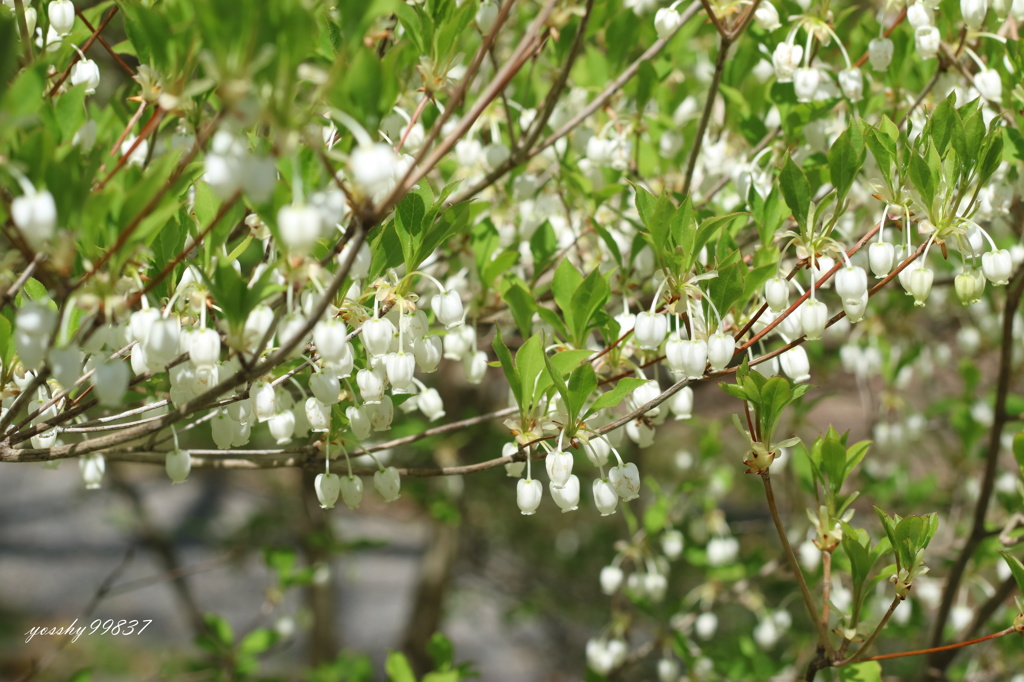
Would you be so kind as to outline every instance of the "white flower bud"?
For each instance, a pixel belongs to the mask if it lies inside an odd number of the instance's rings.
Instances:
[[[211,426],[212,436],[217,448],[223,450],[230,449],[234,440],[238,423],[229,417],[225,413],[221,412],[211,420]]]
[[[836,291],[844,302],[847,300],[858,301],[867,290],[867,275],[865,270],[859,266],[847,266],[839,270],[835,276],[835,287]]]
[[[79,463],[83,481],[87,490],[99,489],[105,470],[105,460],[103,456],[99,454],[89,454],[79,458]]]
[[[810,379],[809,370],[809,361],[805,349],[801,346],[795,346],[778,356],[782,370],[790,379],[797,383],[801,383]]]
[[[803,47],[799,45],[787,42],[783,42],[776,47],[773,53],[772,60],[778,82],[783,83],[792,82],[795,71],[801,62],[803,55]]]
[[[580,483],[578,477],[574,475],[570,475],[564,486],[557,486],[551,483],[549,488],[552,498],[563,513],[576,510],[578,506],[580,498]]]
[[[641,348],[647,350],[656,350],[664,340],[668,330],[669,321],[666,315],[644,311],[636,316],[634,335]]]
[[[894,51],[894,46],[891,40],[883,37],[874,39],[869,42],[869,60],[873,70],[878,71],[884,71],[888,70]]]
[[[191,456],[189,451],[177,449],[167,453],[165,460],[165,468],[168,475],[172,482],[176,484],[184,482],[188,477],[191,470]]]
[[[603,517],[614,513],[617,506],[619,497],[611,483],[606,479],[595,479],[593,483],[593,493],[595,505]]]
[[[400,497],[400,488],[401,484],[399,472],[395,467],[390,466],[374,473],[374,485],[378,493],[383,497],[386,502],[392,502],[396,500]]]
[[[707,556],[708,564],[712,566],[720,566],[732,563],[736,560],[739,548],[739,543],[734,537],[715,537],[710,539],[707,545]]]
[[[611,484],[618,495],[624,501],[629,501],[638,498],[641,484],[638,469],[635,463],[632,462],[609,469],[608,479]]]
[[[188,350],[192,363],[197,367],[211,367],[217,364],[220,358],[221,343],[220,336],[214,329],[202,328],[193,331],[189,336]]]
[[[698,615],[694,622],[694,627],[695,633],[699,639],[706,641],[713,637],[717,629],[718,621],[717,617],[713,612],[707,611]]]
[[[886,242],[872,242],[869,247],[869,265],[876,279],[881,279],[887,276],[892,269],[895,259],[895,250],[893,244]]]
[[[351,429],[353,434],[357,440],[364,440],[370,436],[372,429],[372,425],[368,416],[364,408],[353,406],[346,407],[346,416],[349,420]]]
[[[987,252],[982,255],[982,270],[986,278],[994,285],[1006,285],[1012,272],[1013,266],[1011,255],[1007,249],[999,249]]]
[[[91,95],[95,93],[100,81],[100,72],[98,67],[94,61],[90,59],[84,59],[74,63],[71,69],[70,78],[72,86],[85,85],[85,95]]]
[[[429,388],[418,395],[416,399],[417,405],[421,412],[427,417],[429,421],[435,421],[445,415],[444,407],[442,399],[437,390],[433,388]]]
[[[765,283],[765,296],[770,311],[777,314],[787,309],[789,305],[790,284],[788,280],[780,276],[776,276]]]
[[[781,27],[779,13],[773,4],[767,0],[764,0],[758,7],[754,15],[755,21],[765,30],[771,32]]]
[[[75,20],[75,8],[73,3],[69,0],[52,0],[47,7],[47,14],[51,25],[58,34],[63,35],[70,33],[73,28]]]
[[[54,199],[51,193],[46,190],[37,190],[13,199],[10,206],[11,218],[30,247],[36,251],[40,250],[53,235],[57,221],[57,211]]]
[[[337,475],[332,473],[321,473],[316,476],[314,487],[322,509],[329,509],[333,508],[338,498],[341,491],[341,481]]]
[[[733,358],[736,348],[735,341],[733,337],[721,331],[719,331],[709,336],[707,343],[708,361],[712,371],[719,371],[725,368]]]
[[[340,395],[341,387],[339,378],[333,369],[325,369],[322,371],[313,373],[309,380],[309,386],[311,391],[318,401],[326,405],[333,405],[340,402]]]
[[[656,11],[654,22],[655,28],[659,39],[667,39],[675,33],[683,23],[681,15],[674,8],[662,8]]]

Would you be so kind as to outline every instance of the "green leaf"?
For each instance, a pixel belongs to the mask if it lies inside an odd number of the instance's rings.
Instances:
[[[431,637],[426,646],[427,653],[433,661],[436,669],[441,670],[445,670],[454,664],[454,649],[452,644],[448,638],[440,632],[435,632]]]
[[[618,381],[615,387],[600,395],[588,409],[581,419],[585,419],[603,409],[616,406],[638,387],[647,381],[633,377],[624,377]]]
[[[533,296],[523,285],[522,281],[517,278],[507,278],[505,282],[506,286],[503,292],[503,298],[509,306],[510,311],[523,338],[528,338],[532,333],[532,320],[535,310],[538,306]]]
[[[859,171],[863,161],[863,156],[859,155],[850,139],[849,129],[841,134],[828,152],[828,159],[831,183],[836,188],[838,196],[838,203],[842,205]]]
[[[1020,560],[1004,551],[999,552],[1002,554],[1005,561],[1009,567],[1014,578],[1018,586],[1018,590],[1024,595],[1024,567]]]
[[[839,673],[841,682],[882,682],[882,669],[880,664],[876,661],[869,661],[839,668]]]
[[[515,358],[516,367],[520,377],[522,394],[524,401],[530,408],[520,405],[523,410],[532,408],[536,403],[538,398],[551,382],[541,382],[546,369],[546,361],[540,334],[534,334],[517,352]]]
[[[416,244],[422,239],[423,220],[426,210],[424,199],[419,193],[409,192],[396,206],[394,226],[401,246],[404,259],[407,269],[412,270],[419,264],[414,261],[416,254]]]
[[[791,157],[787,155],[784,161],[782,170],[780,174],[780,184],[784,199],[797,222],[801,226],[805,226],[812,196],[810,186],[807,178],[803,171],[792,161]]]
[[[403,653],[397,651],[393,651],[388,654],[385,666],[385,670],[389,680],[392,682],[416,682],[416,678],[409,662]]]
[[[93,668],[84,668],[77,671],[68,678],[68,682],[91,682],[93,675]]]
[[[514,396],[521,409],[525,409],[521,382],[519,374],[516,368],[509,350],[505,345],[499,328],[492,343],[492,346],[500,362],[507,381]]]
[[[239,645],[239,652],[244,655],[257,655],[265,652],[273,646],[278,641],[278,637],[277,633],[266,628],[257,628],[245,636],[241,641]]]
[[[585,404],[596,391],[598,383],[596,374],[589,363],[584,363],[571,372],[568,382],[568,392],[567,407],[572,418],[578,420]]]
[[[1014,436],[1012,443],[1012,450],[1015,459],[1021,472],[1022,477],[1024,477],[1024,431],[1021,431]],[[0,334],[0,338],[4,338],[2,334]]]
[[[567,328],[571,330],[576,329],[576,312],[573,308],[573,299],[584,281],[582,276],[569,259],[563,259],[557,268],[554,274],[551,287],[555,302],[561,311]]]
[[[586,337],[593,324],[596,313],[602,309],[610,294],[610,288],[605,277],[599,270],[595,269],[578,287],[571,297],[570,308],[572,312],[572,317],[566,316],[566,320],[573,337],[572,340],[575,346],[583,348],[586,344]]]

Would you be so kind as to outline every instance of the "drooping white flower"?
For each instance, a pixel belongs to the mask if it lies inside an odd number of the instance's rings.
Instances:
[[[610,596],[617,592],[623,583],[624,573],[620,566],[613,565],[609,565],[602,568],[599,575],[599,579],[601,587],[603,593]]]
[[[892,269],[895,259],[895,249],[892,243],[885,242],[872,242],[869,247],[869,265],[876,279],[881,279],[887,276]]]
[[[805,349],[801,346],[795,346],[778,356],[783,372],[796,383],[800,383],[806,381],[810,378],[809,371],[810,371],[809,362]]]
[[[994,285],[1006,285],[1012,272],[1013,266],[1011,255],[1007,249],[998,249],[989,251],[982,255],[982,270],[986,278]]]
[[[10,210],[12,220],[30,247],[37,251],[43,247],[46,241],[52,237],[57,223],[57,210],[53,196],[48,190],[33,190],[12,200]]]
[[[863,100],[863,77],[861,72],[857,67],[852,67],[839,72],[838,77],[838,81],[843,94],[852,102],[857,102]]]
[[[821,73],[817,68],[811,67],[801,67],[795,69],[793,73],[793,82],[798,102],[810,102],[814,100],[819,86],[821,82]]]
[[[95,93],[100,81],[100,72],[98,67],[94,61],[90,59],[84,59],[76,62],[71,68],[70,79],[73,86],[81,85],[85,85],[85,94],[91,95]]]
[[[74,26],[75,18],[75,8],[73,3],[69,0],[52,0],[47,6],[47,14],[51,25],[57,33],[63,36],[71,32]]]
[[[1002,81],[999,72],[993,69],[983,69],[974,76],[974,84],[979,93],[987,100],[997,103],[1002,103]]]
[[[278,233],[285,250],[290,254],[305,256],[311,252],[321,238],[322,232],[322,222],[320,214],[315,208],[302,204],[290,204],[280,208],[277,215]]]
[[[533,515],[539,507],[543,493],[543,489],[542,485],[539,481],[532,479],[519,479],[517,486],[517,504],[520,510],[523,515]]]
[[[734,337],[721,331],[718,331],[708,337],[707,345],[708,357],[708,362],[712,371],[719,371],[723,369],[727,366],[734,356],[736,347]]]
[[[475,17],[475,21],[480,31],[484,34],[489,34],[495,25],[497,21],[499,10],[496,4],[491,0],[483,0],[479,6]]]
[[[795,43],[783,42],[776,47],[773,53],[772,60],[778,82],[783,83],[792,82],[795,71],[800,64],[803,56],[803,47]]]
[[[672,36],[679,28],[682,24],[682,16],[673,8],[669,7],[660,9],[655,13],[654,24],[658,38],[663,40]]]
[[[978,30],[983,25],[988,8],[988,0],[960,0],[960,6],[965,25],[972,30]]]
[[[595,505],[602,516],[606,516],[615,512],[618,503],[619,497],[611,483],[606,479],[595,479],[593,483],[593,493]]]
[[[915,45],[921,59],[928,60],[935,58],[941,46],[941,35],[936,27],[932,26],[923,26],[915,30]]]
[[[577,475],[570,475],[564,485],[560,486],[556,486],[553,482],[549,484],[549,487],[552,498],[563,513],[576,510],[578,506],[580,498],[580,483]]]
[[[329,509],[333,508],[338,498],[341,491],[341,480],[336,474],[330,473],[322,473],[317,475],[314,485],[317,497],[322,509]]]
[[[105,458],[100,454],[89,454],[79,458],[79,463],[83,481],[87,490],[99,489],[105,472]]]
[[[355,476],[346,476],[340,480],[341,495],[344,502],[349,509],[355,509],[361,504],[363,489],[362,479]]]
[[[367,320],[363,324],[361,336],[364,346],[371,356],[382,356],[389,351],[394,336],[397,331],[393,323],[387,318],[374,317]]]
[[[634,336],[642,349],[649,350],[656,350],[664,340],[668,330],[668,319],[666,315],[644,311],[636,315],[634,331]]]
[[[624,501],[630,501],[639,497],[640,484],[640,479],[638,469],[635,463],[631,462],[609,469],[608,475],[608,479],[618,496]]]
[[[891,40],[883,37],[874,39],[869,42],[869,60],[873,70],[878,71],[887,71],[891,62],[894,50],[894,46]]]
[[[758,7],[754,14],[754,18],[758,25],[767,31],[771,32],[781,27],[779,13],[771,1],[764,0]]]
[[[184,482],[188,477],[192,467],[190,451],[186,450],[177,449],[168,452],[165,458],[165,468],[168,475],[172,482],[176,484]]]

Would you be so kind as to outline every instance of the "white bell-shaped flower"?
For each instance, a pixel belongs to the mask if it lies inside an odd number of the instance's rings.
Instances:
[[[960,0],[960,6],[965,25],[968,29],[975,30],[979,30],[983,25],[988,9],[988,0]]]
[[[708,362],[712,371],[721,371],[727,366],[734,356],[736,347],[734,337],[721,331],[718,331],[708,337],[707,343],[708,355]]]
[[[1006,285],[1012,272],[1013,264],[1011,256],[1009,251],[1005,249],[999,249],[987,252],[982,255],[982,270],[985,277],[994,285]]]
[[[339,377],[333,369],[328,368],[318,372],[314,372],[309,379],[309,386],[311,391],[318,401],[326,405],[333,405],[340,402],[340,395],[341,387]]]
[[[174,315],[166,317],[161,317],[153,322],[142,345],[147,357],[147,363],[151,370],[155,368],[161,370],[178,355],[179,347],[179,336],[181,327],[180,320]]]
[[[820,300],[812,298],[805,301],[800,307],[800,315],[801,327],[805,336],[809,340],[817,340],[821,338],[829,318],[827,305]]]
[[[401,351],[396,353],[389,353],[384,356],[384,365],[388,381],[396,393],[403,393],[408,392],[412,383],[416,362],[412,354]]]
[[[578,477],[574,475],[571,475],[563,486],[556,486],[552,482],[549,486],[550,493],[557,506],[561,509],[563,513],[576,510],[578,506],[580,498],[580,483]]]
[[[48,430],[35,435],[30,438],[30,441],[32,448],[39,449],[47,449],[52,447],[56,442],[58,434],[57,428],[52,428]]]
[[[322,509],[330,509],[334,507],[341,491],[341,480],[336,474],[330,473],[321,473],[316,476],[314,486],[318,500]]]
[[[357,440],[364,440],[369,437],[372,431],[372,425],[368,416],[364,408],[355,406],[350,406],[346,408],[346,416],[349,420],[352,433]]]
[[[842,304],[843,309],[847,317],[851,323],[859,322],[864,319],[869,299],[868,291],[864,291],[858,299],[843,299]]]
[[[476,350],[477,340],[475,329],[469,325],[463,325],[450,331],[445,335],[443,340],[444,358],[457,361],[462,360],[469,353]]]
[[[670,409],[676,420],[682,420],[691,418],[694,402],[693,389],[689,386],[685,386],[671,397],[669,403]]]
[[[616,593],[620,588],[624,579],[624,572],[620,566],[613,565],[609,565],[602,568],[599,575],[599,580],[603,594],[610,596]]]
[[[269,330],[274,321],[274,312],[268,306],[261,304],[253,308],[250,312],[243,327],[243,345],[244,349],[250,352],[254,352],[257,346]],[[270,343],[272,346],[272,336]]]
[[[378,493],[383,497],[386,502],[392,502],[396,500],[400,497],[400,492],[401,482],[398,470],[393,465],[386,468],[378,470],[374,475],[374,486]]]
[[[82,352],[79,346],[73,344],[63,347],[52,346],[48,352],[48,359],[53,375],[64,389],[72,389],[78,380],[82,376],[83,362]]]
[[[465,314],[462,301],[458,292],[454,290],[448,290],[431,296],[431,307],[438,322],[446,327],[446,329],[451,329],[463,324]]]
[[[370,404],[379,403],[384,392],[385,387],[384,382],[382,377],[374,371],[369,369],[360,369],[356,375],[356,382],[362,398],[364,402]]]
[[[677,682],[680,678],[680,667],[679,663],[676,659],[666,657],[658,660],[657,669],[659,682]]]
[[[874,71],[887,71],[893,57],[894,47],[893,42],[889,39],[884,37],[871,40],[868,47],[869,53],[869,61]]]
[[[232,447],[237,448],[243,447],[248,444],[251,436],[251,430],[252,426],[250,422],[246,421],[237,423],[236,426],[235,437],[232,443]]]
[[[912,264],[909,269],[911,270],[907,284],[907,291],[915,298],[915,306],[923,307],[930,293],[934,277],[934,272],[926,266],[922,265],[915,267]]]
[[[475,17],[475,21],[481,33],[488,34],[492,31],[497,21],[499,10],[496,4],[491,0],[483,0],[478,7]]]
[[[650,380],[635,388],[630,397],[630,407],[634,410],[639,408],[660,396],[661,392],[659,383],[655,380]],[[647,413],[650,416],[657,416],[660,408],[656,407]]]
[[[638,498],[641,484],[638,469],[635,463],[630,462],[610,469],[608,475],[608,479],[618,495],[624,501],[629,501]]]
[[[696,379],[703,377],[705,372],[708,358],[708,346],[706,341],[702,339],[691,339],[683,342],[681,364],[683,373],[687,378]]]
[[[565,485],[572,473],[574,458],[570,453],[560,451],[549,453],[545,459],[545,465],[550,481],[553,486],[560,487]]]
[[[105,472],[105,460],[103,456],[99,454],[88,454],[79,459],[80,470],[86,489],[89,490],[99,489]]]
[[[277,327],[277,336],[280,346],[286,346],[290,348],[289,357],[296,357],[304,352],[311,337],[310,333],[303,335],[307,322],[306,316],[298,309],[284,315],[280,320]]]
[[[361,335],[364,346],[370,356],[381,356],[387,353],[390,349],[392,341],[397,330],[392,322],[386,318],[373,317],[367,320],[363,325]]]
[[[467,383],[474,385],[480,384],[484,378],[488,367],[487,360],[487,354],[483,351],[476,351],[464,359],[464,365]]]
[[[758,7],[754,14],[754,18],[758,25],[767,31],[771,32],[781,27],[780,17],[778,11],[772,2],[764,0]]]
[[[53,236],[57,221],[57,211],[54,199],[51,193],[46,190],[34,190],[22,196],[16,197],[11,201],[10,214],[14,223],[30,247],[38,251]]]
[[[810,372],[809,361],[805,349],[801,346],[796,346],[784,352],[778,357],[784,374],[797,383],[807,381],[810,377],[809,370]]]
[[[319,321],[313,328],[313,340],[322,359],[326,362],[336,362],[341,359],[348,349],[347,330],[345,323],[337,317]]]
[[[933,26],[923,26],[915,30],[915,44],[917,52],[922,60],[929,60],[935,58],[941,46],[941,35],[938,29]]]
[[[120,405],[128,388],[131,372],[127,363],[120,361],[101,360],[97,362],[94,369],[93,382],[96,395],[100,405],[106,407],[114,407]]]
[[[1002,81],[999,72],[993,69],[983,69],[974,76],[974,84],[979,93],[987,100],[998,104],[1002,102]]]
[[[364,405],[364,409],[370,421],[372,429],[379,432],[389,430],[393,421],[394,411],[394,404],[391,396],[384,394],[379,403],[368,403]]]
[[[843,301],[850,300],[855,301],[860,299],[863,294],[867,291],[867,275],[865,270],[859,266],[847,266],[836,272],[835,279],[835,290]]]
[[[442,356],[442,342],[440,338],[436,336],[425,336],[415,340],[413,347],[413,353],[419,370],[424,373],[430,373],[435,372]]]
[[[648,311],[643,311],[636,315],[634,331],[634,336],[641,349],[656,350],[661,344],[667,334],[669,322],[668,318],[665,314],[652,313]]]
[[[165,467],[166,471],[173,484],[182,483],[188,478],[192,465],[190,452],[186,450],[175,449],[175,450],[168,452],[165,458]]]
[[[655,27],[658,38],[663,40],[668,38],[675,33],[683,23],[681,15],[673,8],[661,8],[655,13],[654,22]]]
[[[290,409],[286,409],[272,416],[268,421],[268,426],[271,434],[277,445],[287,445],[292,441],[296,427],[296,418],[294,413]]]
[[[863,98],[863,79],[861,71],[856,66],[840,71],[838,75],[838,81],[843,94],[852,102],[860,102]]]
[[[914,30],[924,27],[931,26],[933,22],[932,17],[932,10],[927,7],[923,2],[918,1],[908,5],[907,8],[906,18],[908,23]]]
[[[810,102],[814,100],[816,94],[821,81],[821,73],[817,68],[811,67],[801,67],[796,69],[793,74],[793,82],[798,102]]]
[[[361,503],[363,491],[363,483],[361,478],[354,476],[347,476],[341,479],[340,484],[341,494],[343,501],[349,509],[355,509],[359,507]]]
[[[714,636],[717,629],[718,621],[717,616],[712,612],[708,611],[698,615],[694,622],[694,630],[698,639],[705,641],[709,640]]]
[[[211,367],[217,364],[220,359],[221,341],[220,336],[214,329],[202,328],[193,331],[189,336],[189,352],[192,363],[197,367]]]
[[[274,387],[267,383],[259,383],[253,385],[250,391],[251,406],[252,412],[258,422],[263,423],[271,419],[277,412],[277,401]]]
[[[681,556],[684,545],[684,537],[681,531],[674,529],[668,529],[661,535],[660,542],[663,554],[670,560],[674,560]]]
[[[593,493],[595,505],[602,516],[606,516],[614,513],[618,504],[619,496],[610,482],[606,479],[595,479],[593,483]]]
[[[71,68],[70,77],[70,81],[73,86],[84,85],[85,95],[91,95],[95,93],[100,81],[100,72],[96,63],[90,59],[83,59],[74,63]]]
[[[783,42],[778,45],[773,52],[772,59],[773,65],[778,82],[783,83],[792,82],[795,71],[802,61],[803,53],[803,47],[797,44],[788,42]]]
[[[432,387],[419,394],[416,398],[416,403],[421,412],[427,417],[429,421],[435,421],[445,415],[444,407],[442,399],[438,391]]]
[[[67,35],[73,29],[75,20],[75,7],[71,0],[52,0],[47,6],[47,14],[51,25],[56,32],[60,35]]]
[[[213,388],[219,383],[219,365],[211,365],[198,368],[194,370],[192,381],[192,393],[197,396],[200,395]]]
[[[315,433],[321,433],[329,431],[330,426],[331,414],[330,407],[321,402],[314,397],[310,397],[305,402],[304,406],[306,418],[309,423],[311,431]]]
[[[300,204],[284,205],[278,212],[277,218],[278,224],[278,233],[285,250],[290,254],[306,256],[314,249],[322,234],[322,222],[320,212],[311,206]]]
[[[233,441],[235,437],[238,423],[229,417],[223,411],[211,420],[211,431],[214,442],[218,449],[224,450],[231,449]]]
[[[517,504],[520,510],[523,515],[533,515],[539,506],[543,495],[543,487],[539,480],[528,479],[519,479],[517,486]]]
[[[789,304],[790,288],[790,284],[788,280],[780,276],[777,276],[768,280],[765,284],[765,296],[770,311],[777,314],[782,312],[788,308]]]
[[[870,244],[868,253],[869,257],[869,265],[876,279],[881,279],[887,276],[891,271],[895,261],[895,249],[892,243],[885,242],[874,242]]]
[[[389,144],[376,143],[357,146],[352,152],[349,159],[349,176],[352,182],[352,187],[360,194],[371,199],[384,194],[390,190],[401,167],[400,157]]]

